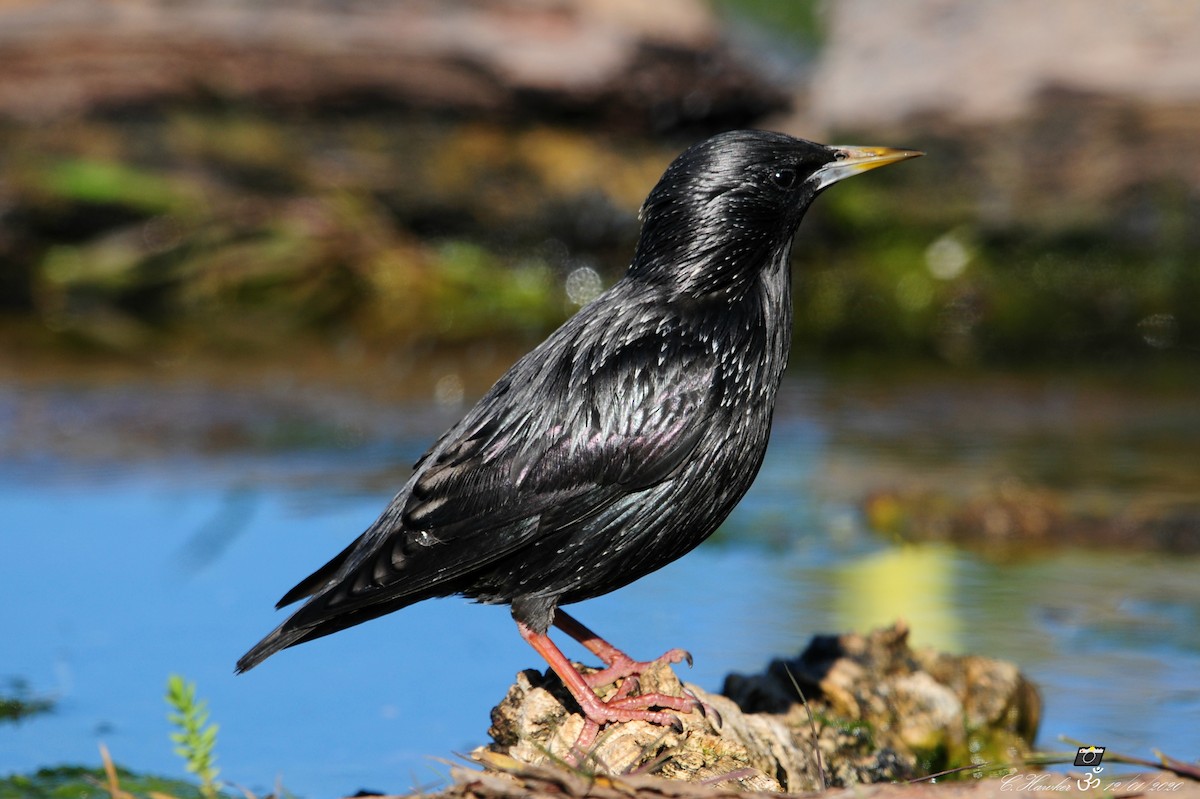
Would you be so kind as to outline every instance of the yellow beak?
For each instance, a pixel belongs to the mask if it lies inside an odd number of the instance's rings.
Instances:
[[[836,159],[823,167],[815,174],[818,190],[844,179],[879,167],[924,155],[921,151],[883,147],[844,145],[831,145],[830,149],[836,152]]]

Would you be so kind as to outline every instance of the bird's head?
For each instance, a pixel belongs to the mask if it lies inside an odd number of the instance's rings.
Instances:
[[[643,205],[640,214],[643,224],[635,256],[629,270],[629,277],[667,286],[673,293],[693,297],[738,292],[771,263],[786,256],[793,233],[812,201],[823,189],[840,180],[880,166],[921,155],[915,151],[873,147],[828,146],[768,131],[742,130],[720,134],[690,147],[671,163]]]

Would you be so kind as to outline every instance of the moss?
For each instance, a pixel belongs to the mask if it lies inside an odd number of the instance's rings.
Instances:
[[[451,241],[442,244],[435,253],[433,267],[437,277],[431,299],[440,321],[439,330],[453,339],[478,337],[494,330],[498,323],[513,329],[542,329],[562,313],[561,291],[548,266],[537,260],[525,260],[509,265],[479,245],[463,241]]]
[[[67,202],[122,206],[149,216],[181,210],[193,203],[196,197],[183,186],[162,175],[123,162],[82,158],[69,158],[61,160],[51,160],[36,171],[32,179],[36,189],[49,196]]]
[[[40,769],[30,774],[14,774],[0,779],[0,799],[111,799],[104,769],[79,766],[59,766]],[[121,789],[139,798],[155,793],[180,799],[202,799],[198,788],[187,782],[149,775],[143,775],[118,767],[117,774]]]

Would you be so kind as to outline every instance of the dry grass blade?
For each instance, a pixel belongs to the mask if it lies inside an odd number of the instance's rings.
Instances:
[[[916,784],[924,782],[930,782],[942,777],[961,773],[969,771],[979,771],[981,772],[1005,770],[1016,767],[1009,765],[994,765],[986,762],[979,764],[968,764],[954,768],[945,770],[904,781],[908,784]]]
[[[225,782],[224,784],[234,788],[241,793],[244,799],[259,799],[259,797],[249,789],[236,783]],[[275,796],[281,796],[281,786],[277,786]],[[263,799],[271,799],[271,797],[267,797]]]
[[[788,665],[784,663],[785,672],[800,698],[805,708],[813,738],[813,746],[822,793],[828,789],[828,781],[824,767],[823,758],[819,743],[819,731],[816,726],[816,722],[806,697]]]
[[[107,780],[107,786],[111,799],[135,799],[133,795],[121,789],[119,785],[119,781],[115,765],[105,744],[100,743],[99,748],[102,761]]]
[[[1167,755],[1160,750],[1154,749],[1153,751],[1155,755],[1159,760],[1161,767],[1177,775],[1200,781],[1200,766],[1193,764],[1180,761]]]

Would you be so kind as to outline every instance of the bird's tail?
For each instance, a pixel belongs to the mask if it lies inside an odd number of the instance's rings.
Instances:
[[[330,628],[326,633],[313,633],[322,624],[303,623],[302,617],[310,601],[255,645],[237,662],[236,673],[242,673],[254,667],[276,652],[335,630]],[[362,539],[357,539],[344,550],[291,589],[276,604],[277,609],[307,597],[317,598],[321,591],[345,565]]]
[[[417,593],[405,593],[384,597],[348,608],[338,606],[336,591],[325,592],[314,597],[242,656],[237,662],[236,673],[243,673],[281,650],[325,636],[387,614],[429,598],[449,595],[441,588]]]
[[[434,580],[406,582],[395,564],[390,548],[380,553],[374,549],[377,528],[373,527],[342,552],[292,589],[280,601],[278,608],[308,596],[308,601],[240,658],[236,666],[237,673],[245,672],[279,651],[350,627],[432,597],[450,595],[458,590],[457,586]],[[392,579],[380,580],[381,561],[385,565],[384,574]]]
[[[310,630],[290,625],[290,618],[257,643],[238,660],[236,666],[236,673],[244,673],[277,652],[307,640]]]

